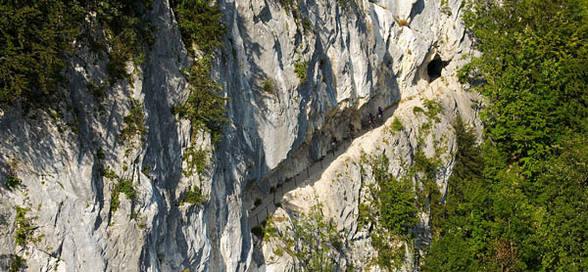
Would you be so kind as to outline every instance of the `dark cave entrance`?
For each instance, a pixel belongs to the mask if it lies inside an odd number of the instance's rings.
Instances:
[[[439,55],[436,55],[433,60],[428,63],[427,68],[427,73],[429,80],[427,81],[431,82],[438,78],[442,75],[442,69],[449,63],[446,61],[442,61]]]

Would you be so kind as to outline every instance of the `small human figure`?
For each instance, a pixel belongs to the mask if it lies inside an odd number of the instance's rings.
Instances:
[[[378,118],[381,124],[383,121],[383,111],[380,105],[378,108]]]
[[[373,129],[375,125],[374,118],[374,116],[370,111],[369,116],[369,124],[371,129]]]
[[[337,144],[337,140],[335,136],[333,136],[331,142],[331,149],[333,156],[335,156],[335,152]]]
[[[349,131],[351,139],[355,138],[354,137],[354,130],[355,130],[354,126],[350,121],[349,126]]]

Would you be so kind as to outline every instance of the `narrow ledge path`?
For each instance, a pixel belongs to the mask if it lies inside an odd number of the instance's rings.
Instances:
[[[248,214],[248,223],[251,228],[261,225],[268,217],[272,213],[279,207],[281,207],[281,203],[283,196],[289,192],[306,185],[313,181],[318,180],[322,174],[329,166],[333,161],[346,152],[348,148],[352,145],[354,141],[360,139],[364,135],[378,128],[382,127],[393,114],[400,101],[385,109],[381,120],[376,120],[376,124],[372,127],[362,130],[355,134],[353,138],[349,137],[337,142],[339,144],[335,147],[335,151],[329,150],[326,155],[315,161],[308,167],[301,171],[293,177],[289,178],[282,178],[277,182],[277,186],[273,187],[269,194],[262,198],[256,198],[257,204],[247,210]]]

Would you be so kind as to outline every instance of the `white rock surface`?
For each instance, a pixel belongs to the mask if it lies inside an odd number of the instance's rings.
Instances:
[[[295,213],[307,213],[315,204],[323,203],[323,213],[325,217],[334,219],[340,232],[351,245],[349,256],[354,262],[354,268],[369,269],[378,269],[373,267],[365,267],[366,254],[374,254],[375,250],[371,248],[366,230],[360,230],[358,223],[358,207],[364,187],[374,181],[368,166],[362,162],[362,156],[376,156],[383,153],[390,159],[389,171],[399,179],[407,172],[411,164],[411,159],[419,149],[423,150],[426,156],[430,158],[438,157],[443,161],[435,178],[440,190],[444,194],[453,164],[453,155],[456,150],[454,130],[451,125],[458,113],[466,123],[477,123],[476,112],[470,107],[471,103],[470,99],[479,100],[478,95],[451,88],[458,86],[455,81],[446,86],[442,81],[436,81],[427,90],[410,100],[401,102],[391,118],[383,125],[354,140],[344,153],[332,160],[320,173],[318,178],[309,180],[304,184],[284,195],[283,199],[278,199],[286,209]],[[420,127],[429,119],[421,113],[414,114],[413,107],[425,108],[422,102],[427,99],[432,99],[440,102],[444,109],[439,122],[432,121],[432,129],[424,133]],[[398,118],[404,127],[402,131],[394,132],[391,128],[394,118]],[[265,248],[272,248],[272,243],[262,243],[264,257],[272,254]],[[284,263],[277,262],[271,265],[284,266],[292,261],[286,259]],[[283,217],[285,212],[279,208],[274,215]],[[361,165],[369,171],[362,179]],[[418,139],[419,135],[424,136],[423,144],[419,144]],[[408,254],[406,263],[411,264],[412,256]],[[428,225],[428,216],[424,214],[423,222]],[[409,271],[414,268],[409,265],[402,269]],[[442,93],[434,92],[436,88],[444,89]],[[435,150],[443,150],[440,154]]]
[[[438,187],[444,194],[447,180],[451,173],[455,148],[455,141],[451,124],[458,112],[468,122],[479,128],[480,124],[476,112],[470,106],[480,98],[474,94],[464,92],[456,77],[456,73],[470,52],[471,41],[465,36],[463,23],[459,20],[461,1],[447,1],[445,8],[440,6],[440,1],[413,1],[407,12],[407,1],[380,1],[373,4],[366,1],[359,3],[358,14],[346,13],[343,17],[348,16],[357,22],[353,25],[340,23],[346,19],[334,16],[332,21],[323,19],[320,25],[335,32],[328,40],[335,40],[326,46],[326,56],[334,72],[337,107],[331,110],[327,103],[327,120],[319,122],[313,120],[312,115],[308,118],[312,124],[320,124],[313,129],[327,134],[319,142],[319,151],[312,142],[307,142],[271,172],[269,177],[254,185],[250,184],[245,199],[251,214],[254,200],[263,196],[267,199],[279,197],[282,181],[294,176],[312,164],[312,159],[308,159],[308,154],[319,153],[313,159],[326,156],[331,135],[345,136],[348,120],[365,119],[368,111],[375,112],[374,107],[392,105],[393,117],[400,118],[406,130],[393,136],[383,128],[378,128],[355,140],[353,145],[329,165],[319,178],[311,179],[307,186],[294,190],[274,202],[282,202],[287,210],[297,213],[306,211],[318,201],[324,203],[325,215],[336,220],[340,229],[357,249],[350,254],[352,259],[356,260],[355,268],[362,267],[366,252],[372,252],[366,232],[357,232],[357,208],[362,186],[358,164],[362,152],[373,155],[384,151],[391,160],[391,171],[401,177],[410,165],[417,148],[422,148],[428,157],[435,156],[435,146],[443,146],[447,149],[440,155],[443,163],[437,178]],[[421,115],[415,115],[411,110],[416,106],[422,107],[425,99],[440,101],[444,108],[440,122],[435,124],[421,146],[416,143],[420,126],[429,120]],[[427,64],[436,58],[440,58],[445,64],[441,77],[431,82],[427,70]],[[291,270],[291,260],[281,258],[267,267],[278,267],[286,271]],[[258,262],[266,258],[271,244],[261,243],[261,257],[253,257]],[[403,270],[415,269],[409,254]],[[322,45],[323,34],[332,32],[320,30],[315,45]],[[397,20],[408,19],[409,26],[398,27]],[[428,225],[428,218],[423,214],[423,224]],[[317,3],[320,11],[329,9]],[[324,89],[316,86],[313,91],[320,92]],[[323,104],[315,102],[313,107],[318,108]],[[270,203],[269,212],[277,208]],[[345,79],[344,85],[338,85],[341,78]],[[263,270],[266,266],[260,263],[258,269]],[[310,52],[321,49],[316,46]],[[391,123],[394,118],[389,118],[387,124]],[[260,218],[249,222],[264,220]]]

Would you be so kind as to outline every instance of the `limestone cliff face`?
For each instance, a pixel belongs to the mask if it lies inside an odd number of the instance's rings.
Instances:
[[[16,107],[0,116],[0,176],[2,183],[10,176],[19,176],[23,186],[10,190],[4,185],[0,190],[0,265],[6,265],[12,253],[24,257],[30,271],[180,271],[187,268],[196,271],[288,270],[287,262],[268,264],[255,260],[253,252],[259,249],[252,238],[247,214],[255,197],[268,197],[271,183],[262,178],[269,175],[293,176],[327,153],[331,135],[342,138],[350,121],[360,127],[367,114],[380,106],[404,121],[406,130],[382,146],[394,161],[411,161],[419,126],[427,120],[410,114],[411,105],[420,105],[422,98],[438,98],[444,106],[443,116],[423,145],[429,146],[443,134],[449,148],[443,156],[446,173],[437,180],[442,189],[451,170],[452,134],[446,132],[452,117],[459,111],[467,121],[476,122],[475,113],[470,106],[472,94],[463,93],[455,78],[455,72],[471,48],[460,19],[461,1],[388,0],[384,1],[302,1],[289,7],[283,7],[280,1],[238,0],[219,1],[228,33],[213,65],[213,77],[226,91],[229,122],[221,141],[212,147],[208,135],[199,135],[197,145],[213,150],[205,175],[186,177],[183,173],[182,155],[190,144],[190,124],[172,113],[171,107],[186,100],[189,91],[181,70],[191,63],[180,37],[168,0],[154,0],[151,17],[156,29],[156,40],[144,65],[127,65],[133,76],[132,82],[122,81],[107,89],[105,98],[100,101],[88,93],[88,82],[105,82],[105,61],[82,47],[70,61],[65,73],[70,89],[65,100],[55,107],[60,110],[23,110]],[[336,218],[341,227],[357,230],[357,218],[354,214],[361,184],[346,182],[333,190],[322,182],[326,177],[286,196],[293,210],[308,207],[299,202],[315,193],[326,203],[327,215]],[[146,132],[123,142],[119,134],[125,126],[125,118],[138,105],[144,114]],[[29,209],[24,217],[35,227],[28,243],[18,246],[13,237],[18,228],[16,206]],[[208,200],[202,205],[179,205],[179,199],[194,185],[200,186]],[[363,145],[375,143],[385,135],[375,131],[355,141],[348,156],[356,156]],[[131,198],[115,189],[120,180],[131,181],[137,196]],[[111,209],[117,194],[120,201],[119,209]],[[263,88],[264,82],[272,82],[271,92]],[[362,232],[349,232],[349,238],[362,236]],[[117,176],[105,175],[102,169],[106,169]],[[334,161],[331,169],[342,167]],[[399,164],[393,171],[403,172]],[[366,153],[375,151],[363,146]],[[345,191],[354,197],[344,197]],[[435,70],[441,71],[438,80]]]
[[[277,4],[237,5],[239,17],[255,19],[238,21],[237,28],[243,40],[254,40],[253,44],[244,43],[245,55],[254,57],[246,62],[248,85],[269,78],[275,80],[279,89],[277,95],[264,95],[261,106],[254,108],[254,116],[260,116],[258,127],[263,153],[258,157],[272,170],[263,178],[248,182],[244,198],[252,227],[273,212],[274,221],[289,222],[298,214],[309,211],[315,204],[322,203],[324,216],[335,220],[339,232],[344,236],[345,254],[338,259],[341,268],[382,269],[367,264],[369,258],[378,255],[371,245],[368,231],[358,225],[358,206],[374,177],[360,175],[362,154],[373,155],[384,153],[391,159],[390,171],[398,177],[405,175],[417,151],[422,150],[428,158],[440,157],[441,165],[436,174],[436,181],[443,194],[452,169],[455,141],[451,124],[459,113],[466,122],[480,126],[473,104],[480,99],[474,94],[464,92],[456,77],[456,73],[471,52],[471,44],[460,18],[462,1],[347,1],[343,4],[319,1],[311,5],[302,3],[294,19]],[[269,271],[291,271],[295,262],[287,253],[274,254],[281,241],[262,241],[254,237],[254,252],[252,270]],[[356,128],[367,129],[368,112],[375,113],[378,106],[386,109],[388,120],[384,126],[366,133],[334,158],[329,154],[331,135],[340,140],[348,136],[348,124],[353,123]],[[425,107],[426,100],[439,102],[443,110],[434,122],[413,109]],[[292,71],[296,61],[308,61],[308,80],[297,87]],[[428,213],[422,213],[416,245],[425,248],[429,240]],[[418,256],[408,251],[401,269],[412,270],[419,266]],[[395,133],[390,128],[395,117],[402,122],[404,130]],[[267,111],[277,104],[288,104],[283,112]],[[279,223],[277,228],[286,232],[293,224]],[[276,149],[286,145],[287,154]],[[425,131],[422,126],[429,123],[431,127]],[[304,30],[306,20],[308,31]]]

